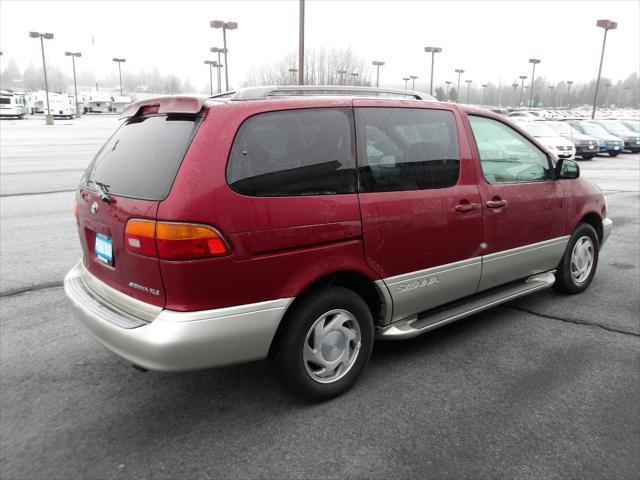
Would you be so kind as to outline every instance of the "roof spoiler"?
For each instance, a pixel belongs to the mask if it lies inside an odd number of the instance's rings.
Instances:
[[[199,113],[202,109],[204,104],[208,97],[203,95],[201,96],[163,96],[146,99],[135,102],[129,105],[124,109],[120,118],[127,118],[142,114],[143,109],[150,107],[157,107],[157,109],[154,108],[154,113],[175,113],[192,114]]]

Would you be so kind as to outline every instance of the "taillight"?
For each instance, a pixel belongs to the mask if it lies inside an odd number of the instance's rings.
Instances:
[[[156,235],[158,254],[160,258],[173,260],[181,260],[212,257],[224,255],[228,252],[227,246],[216,230],[211,227],[203,225],[162,222],[157,223]]]
[[[156,222],[151,220],[132,219],[128,221],[125,230],[125,246],[128,251],[148,256],[157,256],[157,253],[155,241],[155,232]]]
[[[125,244],[128,251],[149,256],[156,256],[162,259],[171,260],[184,260],[208,258],[229,254],[229,250],[226,243],[220,234],[212,227],[206,225],[182,223],[160,222],[145,220],[133,219],[128,222],[125,231]]]

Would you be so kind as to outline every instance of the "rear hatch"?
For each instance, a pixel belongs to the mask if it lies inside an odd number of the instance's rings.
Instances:
[[[201,121],[200,106],[193,113],[162,112],[158,105],[140,106],[131,117],[126,119],[98,153],[83,176],[76,198],[76,215],[83,252],[83,263],[91,273],[108,285],[130,296],[157,306],[165,306],[165,296],[158,257],[133,252],[129,243],[135,246],[130,238],[125,242],[127,223],[133,219],[148,221],[149,225],[154,225],[159,204],[168,195],[181,164]]]

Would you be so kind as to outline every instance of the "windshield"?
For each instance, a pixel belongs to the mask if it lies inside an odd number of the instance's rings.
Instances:
[[[585,131],[583,132],[590,135],[600,135],[598,136],[606,135],[604,136],[609,135],[607,131],[600,126],[595,124],[586,123],[582,123],[581,125],[580,123],[581,128]]]
[[[522,128],[528,133],[534,137],[555,137],[558,135],[551,128],[544,124],[534,123],[523,123]]]
[[[107,142],[96,156],[84,175],[83,184],[93,189],[96,183],[100,184],[107,194],[147,200],[162,200],[167,196],[181,163],[199,123],[199,116],[171,114],[165,115],[129,118]]]
[[[554,122],[549,124],[549,127],[559,134],[564,135],[572,135],[579,134],[579,132],[573,128],[570,124],[561,122]]]
[[[628,129],[628,128],[621,123],[617,121],[605,121],[607,122],[603,122],[603,126],[608,130],[613,131],[619,131],[624,132],[630,129]]]
[[[640,121],[636,121],[631,120],[627,121],[623,121],[623,124],[628,128],[635,132],[640,132]]]

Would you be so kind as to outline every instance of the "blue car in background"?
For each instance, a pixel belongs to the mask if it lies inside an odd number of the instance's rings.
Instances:
[[[597,138],[599,142],[599,153],[606,153],[613,158],[623,152],[625,145],[624,141],[620,138],[611,134],[600,125],[586,121],[570,121],[571,126],[581,133],[587,135]]]

